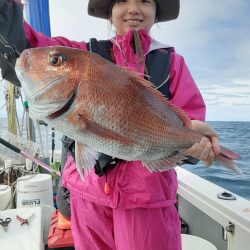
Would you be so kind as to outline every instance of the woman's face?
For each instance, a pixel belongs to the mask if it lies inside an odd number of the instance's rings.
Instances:
[[[114,5],[112,9],[112,15],[111,19],[113,24],[116,29],[117,34],[122,35],[126,33],[130,29],[135,30],[144,29],[149,31],[155,22],[156,10],[156,5],[155,0],[127,0],[123,1],[121,0],[117,0]]]

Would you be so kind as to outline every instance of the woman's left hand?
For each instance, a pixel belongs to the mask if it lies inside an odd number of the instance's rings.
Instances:
[[[218,136],[214,129],[210,127],[204,122],[203,122],[196,120],[192,120],[192,124],[191,129],[203,135],[204,135],[199,143],[194,144],[192,147],[187,150],[187,154],[197,159],[204,161],[204,163],[208,166],[212,165],[215,155],[219,154],[220,152],[220,148],[219,143]]]

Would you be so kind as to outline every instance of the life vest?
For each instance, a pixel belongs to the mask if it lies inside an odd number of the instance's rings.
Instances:
[[[171,99],[169,88],[169,76],[170,68],[171,52],[172,48],[166,48],[164,49],[159,49],[151,51],[147,54],[145,63],[150,77],[150,81],[155,85],[155,87],[165,95],[167,99]],[[114,63],[111,52],[114,45],[108,40],[101,40],[99,41],[92,37],[87,45],[88,50],[93,53],[97,53],[104,58]],[[108,168],[112,168],[116,166],[118,162],[123,161],[104,154],[101,154],[97,161],[95,165],[95,173],[99,176],[103,176]],[[62,156],[64,157],[61,161],[62,167],[66,161],[66,157],[69,152],[74,156],[74,140],[71,139],[63,135],[62,142]]]

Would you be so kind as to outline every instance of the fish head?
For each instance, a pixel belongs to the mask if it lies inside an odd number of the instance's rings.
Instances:
[[[16,65],[16,72],[19,79],[27,101],[28,101],[30,109],[30,115],[37,119],[43,118],[63,108],[66,104],[74,95],[81,80],[83,75],[82,71],[84,71],[84,62],[80,62],[82,58],[80,54],[84,52],[82,50],[56,46],[51,47],[33,48],[24,50],[18,59]]]

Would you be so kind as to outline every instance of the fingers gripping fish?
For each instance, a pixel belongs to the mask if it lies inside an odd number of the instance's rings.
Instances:
[[[100,153],[104,153],[108,155],[128,161],[139,160],[151,171],[165,171],[186,159],[186,150],[201,140],[202,135],[191,130],[191,122],[189,118],[182,110],[171,103],[149,82],[145,80],[137,73],[132,72],[113,64],[96,54],[76,49],[57,46],[24,50],[16,64],[16,71],[30,106],[30,114],[33,118],[43,120],[63,133],[76,141],[76,161],[80,174],[86,174],[94,164]],[[232,160],[236,159],[238,155],[228,150],[222,150],[221,154],[216,156],[217,160],[230,169],[238,170]]]

